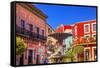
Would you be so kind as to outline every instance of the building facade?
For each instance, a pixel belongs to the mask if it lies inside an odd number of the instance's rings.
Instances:
[[[32,4],[19,3],[17,4],[16,5],[16,37],[21,37],[27,45],[27,48],[23,55],[20,57],[17,55],[16,56],[16,65],[20,65],[35,64],[40,64],[44,63],[45,58],[46,54],[46,46],[45,48],[46,42],[46,20],[47,16],[40,10],[37,8]]]
[[[97,52],[96,47],[96,20],[89,20],[91,21],[86,21],[75,23],[77,24],[69,25],[59,25],[61,26],[57,27],[56,32],[62,33],[62,32],[66,33],[70,33],[73,35],[65,39],[63,44],[67,45],[66,46],[66,49],[70,48],[71,45],[78,46],[83,46],[84,48],[84,52],[81,53],[77,55],[77,57],[76,61],[96,61],[97,57],[97,53],[95,52]]]
[[[87,21],[79,22],[75,24],[74,23],[73,30],[73,42],[75,46],[80,45],[84,46],[84,53],[81,54],[77,56],[79,62],[80,61],[95,61],[97,56],[96,49],[96,20],[89,20],[91,21]]]
[[[47,46],[47,51],[48,63],[52,63],[52,62],[49,58],[53,53],[53,48],[55,47],[57,40],[50,36],[48,35],[55,33],[54,29],[47,23],[46,30],[47,39],[46,46],[47,44],[46,48]]]
[[[53,39],[55,38],[48,36],[51,34],[55,33],[55,31],[47,22],[46,29],[47,41],[47,45],[50,44],[51,45],[55,45],[56,41],[56,39]]]
[[[68,47],[69,49],[72,44],[72,38],[74,37],[70,36],[64,40],[64,42],[66,46],[66,50],[68,50]],[[72,34],[72,27],[74,26],[70,25],[65,25],[64,28],[64,33],[68,33]]]

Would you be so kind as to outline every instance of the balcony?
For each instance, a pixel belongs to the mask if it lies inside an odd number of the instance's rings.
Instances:
[[[96,38],[92,37],[88,38],[89,39],[85,38],[76,38],[78,39],[74,40],[74,44],[78,45],[82,44],[83,45],[91,44],[95,44],[96,42]]]
[[[23,28],[16,26],[16,33],[23,36],[28,37],[29,37],[35,40],[46,41],[47,37],[34,32],[32,32],[28,30],[27,30],[24,28]]]

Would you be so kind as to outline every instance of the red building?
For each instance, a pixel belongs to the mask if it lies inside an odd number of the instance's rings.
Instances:
[[[33,5],[31,4],[19,3],[17,4],[16,5],[16,36],[21,37],[27,45],[27,49],[21,57],[20,58],[17,54],[16,57],[16,65],[20,65],[20,64],[24,65],[31,64],[39,64],[44,63],[43,60],[45,59],[46,55],[46,49],[45,45],[46,41],[46,20],[47,16],[40,10],[38,9]]]
[[[92,20],[88,21],[85,21],[76,23],[73,27],[73,35],[74,45],[80,45],[84,46],[84,53],[77,56],[79,61],[95,61],[96,59],[96,20]]]
[[[55,31],[59,33],[62,32],[68,32],[66,33],[72,32],[72,26],[70,25],[65,25],[61,24],[60,27],[59,25]]]
[[[74,44],[74,46],[82,45],[84,48],[84,52],[77,55],[77,61],[96,61],[97,54],[96,51],[96,20],[91,20],[89,21],[85,21],[79,22],[75,24],[71,25],[73,26],[65,25],[61,25],[58,27],[57,28],[55,31],[61,33],[59,32],[63,32],[72,33],[72,40],[73,38],[72,44]],[[69,42],[64,42],[67,43]]]

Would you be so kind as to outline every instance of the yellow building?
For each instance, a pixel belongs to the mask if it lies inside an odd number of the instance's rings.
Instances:
[[[55,45],[57,40],[52,37],[48,36],[49,35],[56,32],[54,30],[48,23],[46,26],[46,31],[47,39],[47,43],[45,44],[49,45],[53,45],[54,46]]]

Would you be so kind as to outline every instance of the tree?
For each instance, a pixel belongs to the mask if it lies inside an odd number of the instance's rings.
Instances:
[[[21,37],[16,37],[16,54],[21,55],[23,54],[26,48],[26,44],[24,43],[23,39],[19,38]]]
[[[66,58],[70,58],[71,60],[72,63],[74,59],[74,55],[72,49],[70,48],[66,53]]]
[[[81,45],[74,46],[72,49],[74,54],[78,54],[83,52],[84,51],[84,47],[80,44]]]
[[[84,51],[84,47],[80,45],[76,46],[72,46],[66,53],[66,57],[70,58],[71,60],[72,63],[75,58],[75,56],[83,52]]]

